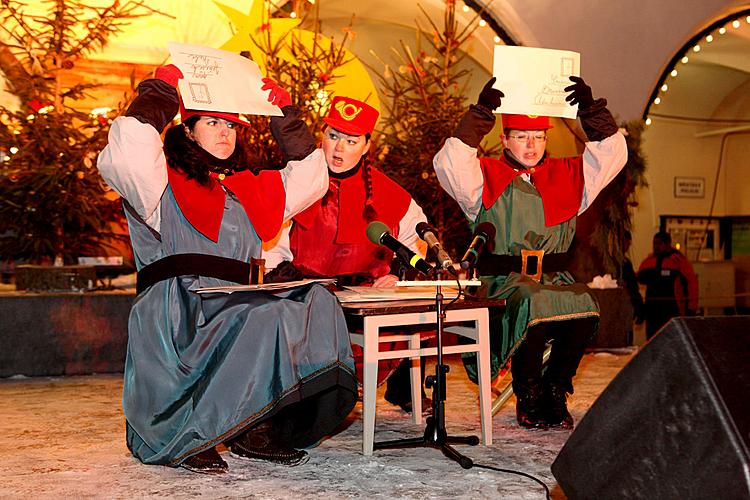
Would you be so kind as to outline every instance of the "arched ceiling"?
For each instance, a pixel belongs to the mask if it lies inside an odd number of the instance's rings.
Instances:
[[[650,0],[595,2],[584,0],[495,0],[491,2],[472,0],[470,4],[489,5],[485,8],[519,45],[575,50],[582,54],[582,74],[592,87],[596,96],[607,96],[611,108],[620,119],[632,119],[641,117],[662,74],[671,59],[695,34],[730,13],[749,7],[750,3],[734,0]],[[166,58],[166,42],[173,41],[219,46],[232,35],[232,29],[220,9],[210,0],[149,0],[149,6],[167,13],[172,17],[156,16],[135,20],[110,42],[107,49],[93,58],[144,64],[161,64]],[[691,104],[695,113],[708,114],[739,88],[745,88],[750,67],[750,29],[744,28],[715,41],[679,72],[680,87],[662,101],[657,113],[676,113]],[[322,24],[338,27],[347,24],[355,14],[355,32],[360,24],[382,29],[387,41],[365,36],[352,42],[361,48],[354,52],[367,53],[371,47],[379,52],[388,52],[396,39],[414,28],[416,19],[427,29],[419,5],[438,23],[442,22],[443,0],[424,0],[420,1],[386,0],[353,3],[346,0],[319,0]],[[490,68],[494,33],[487,27],[478,29],[472,43],[471,54],[477,65]],[[249,11],[250,0],[222,0],[224,4],[245,12]],[[459,20],[466,22],[474,15],[459,9]],[[30,0],[28,9],[32,10],[41,2]],[[696,95],[704,97],[696,103]]]
[[[713,27],[702,33],[698,39],[685,48],[684,54],[676,54],[680,59],[673,62],[670,75],[665,77],[666,91],[660,90],[653,100],[648,112],[649,120],[676,120],[708,123],[724,120],[727,126],[742,120],[750,124],[750,116],[744,106],[738,105],[749,98],[745,96],[750,80],[750,11],[744,11],[742,16],[735,22],[721,20]]]
[[[498,18],[504,17],[510,21],[503,26],[522,45],[574,50],[581,53],[582,74],[594,90],[596,96],[607,96],[611,109],[622,119],[640,118],[663,71],[675,53],[697,33],[722,17],[750,6],[747,1],[727,0],[650,0],[593,2],[584,0],[571,0],[563,2],[555,0],[495,0],[487,7]],[[733,60],[738,53],[750,54],[750,44],[743,48],[736,48],[725,54],[719,50],[712,51],[719,65],[729,67],[728,73],[735,72]]]

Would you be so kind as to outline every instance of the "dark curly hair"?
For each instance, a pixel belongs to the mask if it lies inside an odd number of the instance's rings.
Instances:
[[[216,157],[207,151],[186,134],[186,127],[192,132],[201,115],[197,115],[189,118],[181,124],[175,125],[167,130],[164,140],[164,153],[169,166],[187,175],[188,179],[194,179],[202,185],[208,185],[210,181],[209,172],[222,172],[228,174],[248,169],[246,157],[243,145],[238,141],[231,156],[223,160]]]

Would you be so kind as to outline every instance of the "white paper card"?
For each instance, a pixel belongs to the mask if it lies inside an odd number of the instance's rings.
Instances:
[[[494,86],[505,94],[501,107],[495,110],[500,113],[576,118],[578,105],[572,106],[564,100],[569,93],[563,89],[573,84],[568,76],[580,76],[580,54],[572,51],[524,47],[495,45],[493,73],[497,80]]]
[[[237,292],[245,292],[264,291],[268,292],[279,291],[283,291],[307,285],[313,283],[327,284],[335,282],[335,279],[319,278],[321,279],[306,279],[294,281],[244,285],[232,285],[212,287],[206,287],[194,289],[193,291],[200,294],[207,293],[224,293],[229,294]]]
[[[374,287],[352,286],[334,292],[340,303],[361,302],[416,300],[435,299],[435,287],[410,288],[390,287]],[[441,289],[445,299],[452,299],[458,296],[458,289],[449,287]]]
[[[185,76],[179,82],[179,88],[186,109],[228,112],[257,115],[282,116],[280,108],[268,102],[269,91],[262,91],[262,75],[257,64],[249,59],[233,53],[209,47],[171,42],[167,45],[173,62]]]

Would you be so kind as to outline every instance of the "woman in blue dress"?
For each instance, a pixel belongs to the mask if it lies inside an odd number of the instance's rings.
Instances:
[[[346,323],[335,297],[318,284],[281,292],[197,293],[199,288],[248,283],[251,258],[260,257],[262,241],[275,237],[284,222],[322,196],[328,185],[327,171],[290,161],[283,170],[248,170],[241,143],[237,142],[237,128],[245,123],[239,114],[181,109],[182,123],[168,128],[162,145],[160,134],[182,105],[175,86],[182,75],[174,65],[158,68],[156,78],[146,80],[138,86],[138,96],[123,115],[113,122],[107,147],[99,154],[98,167],[103,177],[123,198],[138,273],[138,293],[130,314],[123,401],[128,448],[143,463],[183,467],[203,473],[222,473],[228,468],[215,447],[223,443],[234,456],[296,466],[308,460],[306,448],[333,432],[354,406],[358,393]],[[284,89],[272,93],[268,100],[282,108],[291,103]],[[272,117],[276,127],[283,131],[287,117]]]

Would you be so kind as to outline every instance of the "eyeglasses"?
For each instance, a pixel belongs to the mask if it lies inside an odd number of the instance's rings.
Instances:
[[[547,138],[546,133],[541,133],[531,134],[521,133],[523,134],[508,135],[508,138],[515,140],[522,143],[528,143],[530,140],[532,143],[539,142],[546,142]]]

